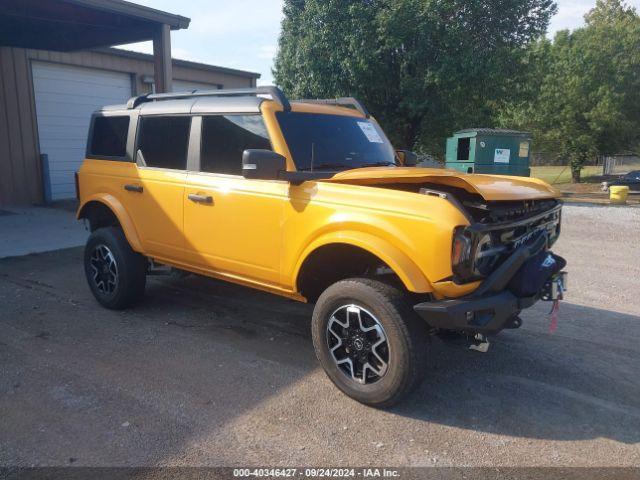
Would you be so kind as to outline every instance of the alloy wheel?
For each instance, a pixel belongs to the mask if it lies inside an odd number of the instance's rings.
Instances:
[[[92,279],[98,291],[104,294],[110,295],[116,290],[118,283],[118,267],[114,256],[110,249],[105,244],[98,244],[93,250],[90,257],[90,265],[92,273]]]
[[[374,383],[381,379],[388,370],[389,356],[389,346],[386,334],[381,324],[373,314],[361,307],[352,304],[340,307],[330,317],[326,329],[327,342],[332,357],[341,372],[354,381],[361,384],[369,384]]]

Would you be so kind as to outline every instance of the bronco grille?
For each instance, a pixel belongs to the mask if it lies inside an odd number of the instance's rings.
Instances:
[[[541,235],[546,236],[548,248],[555,243],[560,233],[561,217],[561,203],[556,200],[541,200],[528,202],[494,202],[490,204],[465,204],[468,213],[474,222],[457,235],[463,234],[469,241],[469,257],[463,264],[454,266],[455,279],[461,283],[486,277],[518,248],[536,240]]]
[[[459,284],[482,279],[490,274],[510,256],[519,247],[533,242],[541,235],[546,236],[547,247],[553,246],[560,233],[562,203],[555,199],[546,199],[519,201],[485,201],[480,195],[470,193],[458,188],[441,185],[425,185],[418,191],[423,194],[438,196],[449,201],[464,213],[471,225],[458,227],[453,231],[452,260],[453,280]]]
[[[484,224],[497,223],[518,220],[527,218],[552,209],[560,203],[556,200],[552,199],[550,200],[535,200],[511,202],[491,202],[483,203],[470,201],[462,202],[476,221]]]

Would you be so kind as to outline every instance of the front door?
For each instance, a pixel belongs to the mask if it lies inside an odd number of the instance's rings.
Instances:
[[[189,172],[184,196],[184,224],[186,249],[194,266],[229,278],[276,288],[280,282],[281,225],[285,202],[288,194],[288,183],[283,181],[249,180],[242,177],[242,152],[246,149],[272,149],[261,115],[217,115],[194,118],[194,122],[201,121],[201,147],[199,172]]]

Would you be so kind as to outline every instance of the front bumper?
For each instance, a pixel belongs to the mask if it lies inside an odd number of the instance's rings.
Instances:
[[[431,327],[446,330],[457,330],[469,333],[482,333],[487,334],[496,333],[512,325],[514,319],[521,310],[529,307],[539,300],[538,296],[526,298],[518,298],[507,290],[497,294],[476,298],[465,297],[458,299],[445,300],[433,302],[425,302],[415,305],[414,309]]]
[[[472,294],[460,298],[421,303],[414,306],[414,310],[433,328],[487,334],[496,333],[503,329],[519,325],[516,319],[520,311],[531,306],[540,299],[550,300],[558,298],[557,281],[562,285],[566,280],[566,273],[562,272],[549,279],[543,289],[532,297],[517,297],[506,288],[508,284],[527,260],[546,248],[547,243],[546,236],[542,235],[530,244],[521,246],[486,279]]]

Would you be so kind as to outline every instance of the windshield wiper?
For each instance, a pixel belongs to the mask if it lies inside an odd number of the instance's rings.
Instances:
[[[396,164],[391,162],[374,162],[372,163],[362,163],[355,165],[350,165],[335,163],[323,163],[318,165],[314,165],[313,169],[310,167],[299,170],[306,171],[311,171],[327,169],[354,169],[368,167],[391,166],[396,166]]]
[[[360,164],[359,167],[369,167],[388,166],[395,166],[397,165],[393,162],[375,162],[373,163],[368,163]]]

